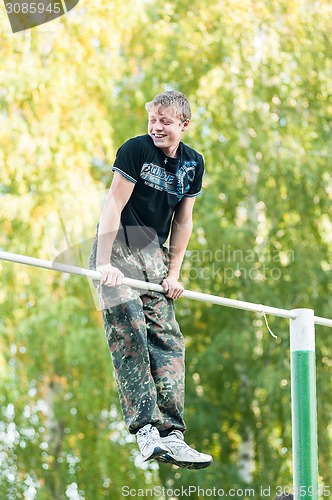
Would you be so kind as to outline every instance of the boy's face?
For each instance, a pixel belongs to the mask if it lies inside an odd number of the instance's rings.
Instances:
[[[148,124],[148,134],[152,139],[156,147],[160,148],[166,155],[171,156],[175,155],[178,146],[181,140],[183,133],[189,126],[189,120],[182,122],[175,114],[173,107],[159,108],[154,108],[150,109]]]

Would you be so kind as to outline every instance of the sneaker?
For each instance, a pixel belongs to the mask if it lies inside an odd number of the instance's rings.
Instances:
[[[184,440],[183,433],[178,430],[173,430],[168,436],[160,438],[162,443],[168,448],[168,452],[156,458],[159,462],[170,463],[182,467],[190,469],[200,469],[208,467],[213,461],[212,456],[202,453],[201,453],[187,445]]]
[[[167,447],[161,442],[161,437],[160,437],[158,429],[150,424],[147,424],[139,430],[136,434],[137,442],[144,462],[157,457],[169,451]]]

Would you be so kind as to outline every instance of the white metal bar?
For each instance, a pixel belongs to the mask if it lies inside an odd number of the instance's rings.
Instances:
[[[314,316],[314,320],[315,324],[323,326],[331,327],[332,329],[332,319],[325,318],[316,316]]]
[[[296,319],[296,312],[287,310],[264,305],[226,298],[199,292],[185,290],[182,297],[238,309],[292,319]],[[0,251],[0,259],[13,262],[29,265],[72,274],[80,275],[97,280],[101,280],[101,272],[90,270],[79,267],[61,263],[39,259],[36,258],[8,252]],[[135,280],[130,278],[123,278],[122,284],[141,289],[165,292],[160,285],[139,280]],[[324,326],[332,327],[332,320],[325,318],[315,317],[315,323]]]
[[[181,297],[183,297],[215,304],[233,308],[245,310],[262,314],[269,314],[281,317],[295,319],[294,313],[290,311],[273,307],[267,306],[260,304],[252,303],[239,300],[231,299],[208,294],[204,293],[185,290]]]

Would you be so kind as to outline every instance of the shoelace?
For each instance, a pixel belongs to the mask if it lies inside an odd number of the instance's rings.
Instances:
[[[174,440],[169,442],[170,443],[165,443],[167,447],[168,444],[171,449],[173,443],[177,448],[178,449],[180,449],[185,450],[183,449],[189,450],[195,454],[198,455],[200,455],[200,453],[196,450],[192,448],[184,441],[180,439],[174,438]]]
[[[142,447],[142,449],[144,449],[148,446],[154,441],[156,440],[156,438],[153,434],[151,429],[147,430],[141,431],[139,431],[139,435],[146,438],[146,441]]]

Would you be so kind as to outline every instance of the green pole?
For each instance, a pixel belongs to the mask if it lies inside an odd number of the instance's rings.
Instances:
[[[291,312],[296,313],[296,318],[290,320],[291,381],[292,417],[293,472],[294,499],[299,500],[318,500],[318,456],[317,433],[317,412],[316,387],[315,342],[314,311],[309,309],[296,309]]]

